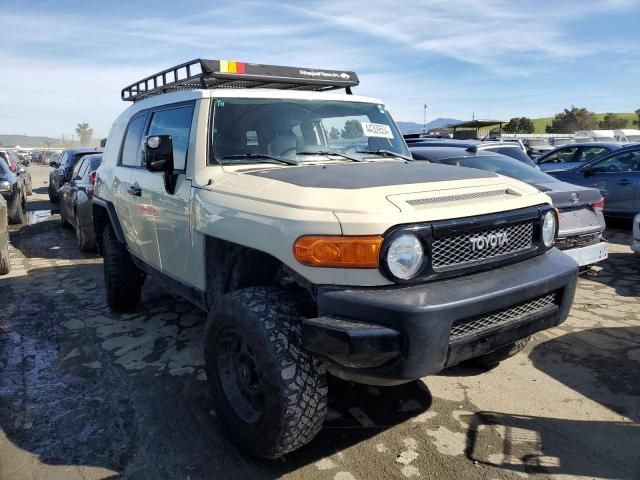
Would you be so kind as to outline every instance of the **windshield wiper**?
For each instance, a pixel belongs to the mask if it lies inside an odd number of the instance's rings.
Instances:
[[[250,153],[242,154],[229,155],[221,157],[223,160],[226,159],[263,159],[275,161],[283,163],[289,165],[297,165],[300,163],[296,160],[279,157],[274,156],[266,154]]]
[[[414,159],[392,151],[383,149],[379,149],[377,150],[357,150],[356,153],[369,154],[373,154],[380,155],[386,157],[398,157],[408,161],[414,161]]]
[[[364,160],[341,153],[327,150],[323,151],[309,151],[297,152],[298,155],[320,155],[327,156],[332,155],[336,156],[357,162],[361,162]]]

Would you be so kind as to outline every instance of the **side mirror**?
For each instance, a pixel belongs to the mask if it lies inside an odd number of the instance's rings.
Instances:
[[[55,160],[51,160],[50,162],[49,160],[49,166],[55,168],[59,167],[58,166],[57,162]]]
[[[589,168],[585,168],[582,172],[585,178],[586,177],[590,177],[593,173],[593,169],[588,167]]]
[[[26,172],[26,170],[24,166],[20,165],[19,164],[17,171],[20,174],[25,174]]]
[[[172,137],[169,135],[153,135],[145,138],[143,144],[143,152],[144,164],[147,169],[152,172],[164,172],[165,190],[172,195],[175,191],[177,177],[174,173],[174,163]]]

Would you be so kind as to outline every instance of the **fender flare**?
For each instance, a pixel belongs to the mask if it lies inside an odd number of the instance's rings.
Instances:
[[[125,237],[114,207],[113,203],[99,197],[94,196],[92,200],[93,204],[93,217],[94,233],[96,234],[96,238],[101,238],[105,223],[108,220],[113,228],[117,241],[123,244],[126,244]]]

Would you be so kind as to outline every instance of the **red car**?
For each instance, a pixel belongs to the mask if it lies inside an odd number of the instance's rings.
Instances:
[[[9,152],[4,151],[0,151],[0,157],[4,159],[12,173],[16,173],[18,168],[18,166],[16,162],[9,153]]]

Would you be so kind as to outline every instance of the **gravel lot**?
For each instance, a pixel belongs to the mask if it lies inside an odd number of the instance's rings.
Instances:
[[[278,462],[257,462],[239,452],[227,439],[212,408],[203,372],[201,355],[204,314],[172,296],[151,280],[145,284],[142,303],[134,314],[114,315],[104,304],[101,258],[77,251],[73,230],[63,228],[46,195],[48,167],[31,165],[35,195],[28,198],[32,224],[11,231],[13,273],[0,279],[0,480],[129,478],[134,479],[331,479],[340,480],[394,478],[510,479],[523,477],[640,479],[640,256],[631,254],[628,232],[612,230],[610,257],[599,274],[581,277],[571,317],[560,327],[536,335],[526,351],[488,372],[461,366],[398,388],[372,388],[332,382],[329,418],[325,428],[312,444]]]

